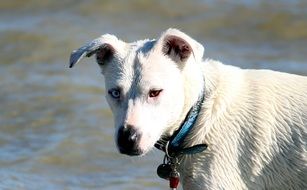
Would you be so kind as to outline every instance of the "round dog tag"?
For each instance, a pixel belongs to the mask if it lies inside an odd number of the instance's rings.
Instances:
[[[157,171],[157,175],[161,178],[168,180],[170,177],[170,175],[172,171],[171,166],[168,164],[162,164],[158,166]]]

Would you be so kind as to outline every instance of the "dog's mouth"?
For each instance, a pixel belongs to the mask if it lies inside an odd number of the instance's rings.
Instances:
[[[138,149],[134,149],[130,150],[120,147],[119,146],[119,151],[122,155],[123,154],[130,156],[139,156],[144,154],[142,150]]]

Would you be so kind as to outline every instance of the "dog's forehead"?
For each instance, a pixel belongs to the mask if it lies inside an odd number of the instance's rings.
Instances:
[[[147,40],[141,40],[134,42],[128,44],[125,56],[122,59],[123,67],[127,67],[132,65],[134,66],[146,64],[146,61],[144,61],[144,58],[148,57],[156,42],[156,40],[151,40],[145,39]]]
[[[155,82],[157,77],[157,75],[161,75],[166,72],[167,72],[167,68],[173,65],[167,64],[163,64],[166,58],[163,53],[159,51],[159,49],[155,46],[156,42],[156,40],[145,40],[131,46],[135,46],[130,54],[130,55],[124,64],[130,65],[130,72],[133,73],[134,78],[133,82],[143,82],[150,83],[150,81]],[[139,80],[141,81],[136,81]]]
[[[146,39],[147,40],[142,40],[135,42],[131,43],[131,46],[134,47],[135,47],[135,51],[136,51],[138,55],[141,54],[145,55],[149,53],[152,49],[154,46],[156,42],[156,40],[152,40]]]
[[[142,40],[134,42],[129,44],[129,48],[124,58],[122,59],[121,66],[126,72],[130,72],[129,74],[125,72],[126,76],[127,74],[131,76],[141,75],[144,71],[146,68],[150,67],[149,59],[149,55],[150,55],[156,41],[155,40],[151,40],[145,39],[147,40]]]
[[[127,44],[126,48],[122,54],[114,61],[107,66],[107,72],[105,72],[105,77],[108,78],[108,81],[114,84],[118,83],[122,83],[124,82],[126,86],[128,82],[132,82],[136,80],[142,73],[147,62],[146,60],[156,41],[155,40],[151,40],[145,39],[147,40],[142,40],[130,43]]]

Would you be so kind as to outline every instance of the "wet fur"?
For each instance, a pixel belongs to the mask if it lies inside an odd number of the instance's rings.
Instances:
[[[203,73],[206,83],[205,87],[206,97],[198,123],[186,143],[190,145],[200,143],[207,143],[209,147],[204,153],[182,158],[182,178],[185,189],[307,189],[306,129],[307,125],[307,78],[300,76],[266,70],[243,70],[237,67],[227,66],[215,61],[208,60],[202,63]]]

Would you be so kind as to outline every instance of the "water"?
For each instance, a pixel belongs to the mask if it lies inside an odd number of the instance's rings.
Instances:
[[[85,189],[147,189],[152,190],[167,189],[167,182],[158,178],[155,173],[156,167],[162,159],[162,154],[155,150],[146,157],[132,158],[121,155],[116,150],[113,138],[113,125],[112,116],[104,99],[103,78],[99,73],[98,66],[91,60],[87,60],[73,69],[68,69],[68,59],[72,50],[104,33],[112,33],[124,40],[129,41],[145,38],[156,38],[165,28],[178,27],[205,45],[205,56],[245,68],[263,68],[307,75],[307,1],[252,1],[246,0],[230,2],[218,1],[151,1],[140,0],[122,1],[75,1],[71,0],[57,1],[49,0],[43,1],[35,0],[25,1],[11,0],[0,2],[0,156],[0,189],[70,189],[74,190]]]

